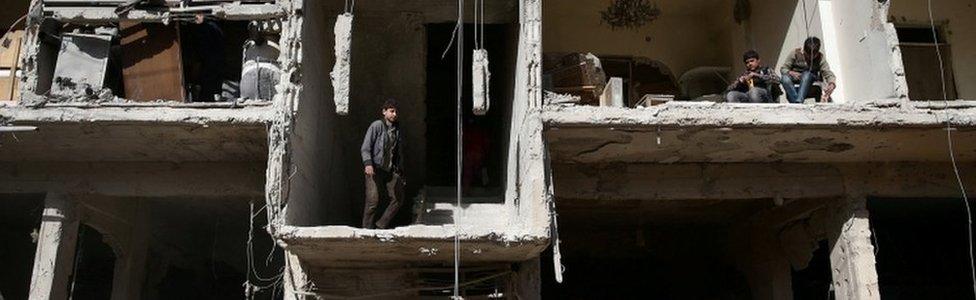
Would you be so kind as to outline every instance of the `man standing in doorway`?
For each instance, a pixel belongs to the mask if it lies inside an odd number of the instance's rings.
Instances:
[[[789,102],[794,103],[803,103],[814,81],[823,81],[821,98],[817,101],[828,102],[832,93],[836,89],[835,77],[824,57],[821,51],[821,39],[814,37],[810,37],[806,39],[802,48],[795,49],[788,57],[785,64],[781,67],[782,77],[782,84],[787,96]],[[799,83],[799,88],[795,87],[795,83]]]
[[[381,109],[383,118],[372,123],[367,130],[361,149],[362,160],[364,165],[366,196],[362,224],[363,228],[371,229],[375,228],[387,229],[402,203],[404,195],[403,164],[403,134],[399,126],[397,112],[397,102],[393,98],[385,101]],[[374,215],[380,201],[381,196],[389,199],[389,203],[385,211],[379,219],[374,222]]]
[[[762,65],[758,52],[754,50],[748,50],[743,55],[743,60],[746,69],[740,77],[728,87],[726,98],[728,102],[737,103],[761,103],[772,102],[778,91],[779,78],[771,68]]]

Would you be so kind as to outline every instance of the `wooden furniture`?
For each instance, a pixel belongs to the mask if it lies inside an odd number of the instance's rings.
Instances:
[[[184,83],[179,30],[178,26],[174,24],[168,25],[153,23],[121,22],[120,27],[122,54],[122,68],[125,98],[132,101],[152,101],[161,100],[186,102]]]
[[[6,36],[0,37],[0,106],[9,106],[16,105],[19,95],[19,79],[17,75],[20,68],[20,63],[19,58],[21,50],[24,34],[23,30],[9,32]]]

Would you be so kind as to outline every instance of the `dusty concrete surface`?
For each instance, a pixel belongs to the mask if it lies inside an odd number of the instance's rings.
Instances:
[[[70,126],[65,123],[34,123],[24,122],[18,124],[36,127],[36,131],[3,134],[0,138],[0,147],[1,161],[62,161],[66,162],[95,161],[154,161],[177,162],[208,161],[244,161],[263,162],[267,150],[265,126],[224,126],[141,124],[123,124],[85,123]],[[131,145],[127,147],[118,147],[118,145]],[[52,139],[59,142],[52,145]]]
[[[37,123],[99,123],[104,122],[170,124],[181,124],[216,125],[220,124],[233,125],[261,125],[269,123],[274,113],[269,107],[259,106],[251,106],[232,109],[215,109],[187,107],[167,107],[125,106],[121,107],[101,106],[78,107],[62,106],[55,106],[41,109],[22,107],[0,107],[0,120],[8,124]]]
[[[673,127],[810,127],[874,128],[936,127],[948,120],[955,126],[966,127],[976,124],[976,105],[971,101],[909,103],[903,106],[899,102],[886,100],[859,104],[827,104],[805,105],[774,104],[768,105],[698,102],[673,102],[648,108],[616,108],[585,106],[547,106],[541,116],[549,127],[601,127],[646,126],[652,128],[656,126]]]
[[[304,262],[317,266],[327,266],[335,262],[387,262],[391,261],[418,262],[446,262],[453,261],[453,245],[454,229],[451,225],[441,226],[411,225],[389,230],[367,230],[343,226],[307,227],[297,227],[287,226],[278,228],[277,236],[285,248],[299,256]],[[506,235],[498,230],[471,225],[462,227],[461,235],[462,241],[461,258],[465,263],[486,261],[501,262],[523,261],[534,257],[547,246],[547,242],[536,237],[526,237]]]
[[[40,226],[40,231],[38,235],[38,244],[30,290],[30,299],[65,299],[70,295],[66,294],[71,283],[70,277],[74,260],[79,221],[75,204],[63,194],[57,193],[51,193],[45,198],[44,220]]]
[[[872,239],[872,233],[866,206],[866,198],[852,196],[843,207],[847,209],[838,214],[839,219],[838,226],[840,234],[831,241],[833,246],[830,256],[832,268],[833,286],[836,290],[836,294],[838,298],[859,300],[864,299],[881,299],[877,270],[875,266],[875,249]]]
[[[115,22],[121,20],[131,20],[145,22],[167,22],[173,18],[188,17],[195,13],[202,12],[227,20],[247,20],[279,18],[285,16],[285,11],[277,4],[255,4],[223,3],[202,8],[163,8],[152,10],[133,9],[123,16],[118,15],[115,11],[115,7],[47,7],[43,10],[51,18],[65,22],[85,22],[100,23]]]

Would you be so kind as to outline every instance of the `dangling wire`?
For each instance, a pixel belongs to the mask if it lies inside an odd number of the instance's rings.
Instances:
[[[474,15],[473,13],[474,21],[474,28],[475,32],[473,37],[475,45],[475,49],[478,50],[484,49],[484,41],[485,31],[484,27],[485,23],[485,16],[484,18],[485,7],[484,0],[474,0],[475,2],[473,6],[474,8]]]
[[[457,186],[456,193],[456,204],[454,208],[454,278],[453,300],[461,299],[459,290],[460,286],[459,276],[460,256],[460,241],[459,232],[460,213],[462,190],[462,171],[463,163],[462,159],[463,149],[463,127],[462,118],[463,114],[462,95],[463,91],[464,35],[463,19],[464,11],[464,0],[458,0],[457,33],[456,55],[457,57],[457,89],[456,93],[457,115],[457,157],[457,175],[456,182]]]
[[[345,0],[344,5],[344,11],[345,13],[352,14],[354,10],[355,4],[355,0]]]
[[[485,44],[484,40],[485,32],[485,7],[484,0],[481,0],[481,18],[480,16],[481,22],[481,44],[483,48]]]
[[[809,22],[810,22],[808,15],[807,10],[806,0],[800,0],[802,1],[802,5],[804,16],[804,22],[806,37],[809,38],[810,36]]]
[[[971,273],[972,287],[975,295],[976,293],[976,259],[974,259],[974,254],[972,221],[973,217],[970,205],[963,181],[957,164],[953,147],[952,126],[950,117],[947,109],[943,110],[947,112],[945,118],[946,126],[946,134],[949,156],[965,207],[967,219],[967,225],[969,258],[969,262]],[[948,108],[948,97],[944,61],[941,51],[939,36],[935,25],[933,13],[932,1],[928,0],[927,5],[929,21],[939,65],[942,92],[944,105]]]

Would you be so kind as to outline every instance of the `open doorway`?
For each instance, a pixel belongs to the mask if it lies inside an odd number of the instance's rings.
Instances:
[[[742,270],[735,260],[742,254],[735,251],[733,227],[760,210],[771,206],[771,200],[681,200],[669,201],[635,200],[594,201],[561,199],[558,205],[562,263],[566,266],[563,284],[553,281],[552,251],[543,252],[542,261],[542,294],[544,298],[641,298],[664,299],[752,299],[754,294],[749,285],[748,271]]]
[[[477,116],[472,113],[471,53],[474,49],[474,25],[468,23],[465,27],[463,82],[464,140],[463,153],[464,169],[462,179],[465,193],[472,201],[485,202],[501,202],[506,155],[513,81],[507,74],[513,74],[515,59],[514,43],[517,32],[514,26],[507,24],[484,25],[484,48],[489,52],[491,79],[490,86],[491,107],[485,116]],[[456,53],[453,48],[444,55],[444,49],[450,45],[455,24],[451,23],[427,24],[427,42],[426,159],[427,163],[425,188],[429,199],[436,198],[442,194],[451,195],[457,179],[457,107],[456,103],[457,79]]]
[[[956,86],[952,67],[950,46],[945,39],[944,27],[940,25],[934,30],[929,26],[897,25],[896,30],[903,61],[910,99],[917,100],[952,100],[957,99]]]
[[[72,299],[111,299],[115,265],[117,256],[111,246],[107,244],[101,232],[86,224],[81,224],[78,230],[78,239],[76,248],[74,269],[71,280],[70,291]]]
[[[812,254],[812,256],[806,268],[798,270],[794,269],[791,274],[791,284],[793,292],[793,299],[799,300],[834,299],[833,292],[831,289],[832,277],[830,266],[830,249],[828,240],[823,240],[818,242],[818,247]]]
[[[869,199],[868,204],[872,234],[876,251],[876,263],[881,295],[886,299],[965,299],[974,297],[972,288],[968,239],[966,207],[961,199]]]
[[[36,240],[44,207],[44,194],[1,194],[0,199],[0,240],[4,241],[0,245],[0,266],[4,266],[0,271],[0,298],[7,299],[28,299],[28,290],[30,285],[33,265],[36,248]]]

